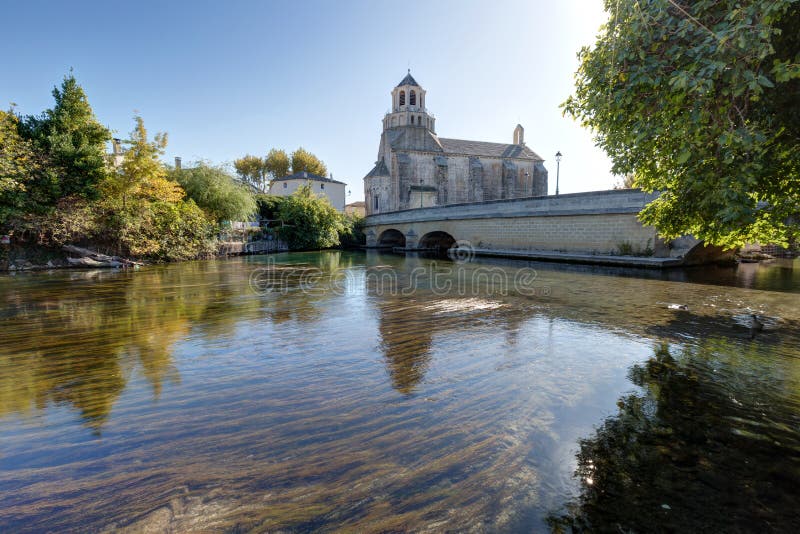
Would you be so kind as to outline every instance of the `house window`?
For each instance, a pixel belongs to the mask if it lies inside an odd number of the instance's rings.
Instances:
[[[376,195],[374,197],[374,202],[373,207],[374,211],[378,211],[379,209],[379,197],[380,196]]]
[[[404,91],[400,91],[399,100],[399,105],[401,106],[405,105],[405,93]]]
[[[414,90],[411,90],[410,93],[410,105],[415,106],[416,104],[416,94]]]

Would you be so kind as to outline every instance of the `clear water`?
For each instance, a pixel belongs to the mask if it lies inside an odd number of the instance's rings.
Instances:
[[[0,531],[309,531],[313,530],[396,531],[791,531],[800,527],[800,261],[748,264],[736,268],[651,272],[500,261],[462,264],[378,254],[321,252],[178,264],[125,272],[57,272],[0,276]]]

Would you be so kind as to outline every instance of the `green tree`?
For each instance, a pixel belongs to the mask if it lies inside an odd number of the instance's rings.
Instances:
[[[73,75],[65,76],[60,88],[54,88],[52,93],[55,100],[54,107],[45,111],[40,117],[28,116],[24,122],[22,131],[25,136],[30,138],[50,157],[52,170],[58,179],[50,182],[49,196],[53,204],[59,198],[76,195],[87,198],[97,198],[98,187],[107,175],[106,144],[111,138],[111,132],[98,122],[83,90]]]
[[[580,50],[575,94],[563,104],[564,111],[595,131],[597,144],[609,154],[616,174],[634,173],[637,187],[662,193],[640,213],[642,222],[654,225],[667,239],[689,233],[714,244],[734,246],[750,241],[786,243],[800,231],[793,217],[800,212],[800,86],[800,10],[798,0],[757,1],[719,0],[651,0],[604,0],[610,16],[594,47]]]
[[[315,196],[309,186],[303,185],[281,203],[278,214],[285,224],[279,229],[280,237],[293,249],[319,249],[333,247],[339,245],[339,233],[344,230],[343,217],[330,203],[327,198]]]
[[[254,196],[250,190],[238,182],[222,168],[211,166],[202,162],[196,166],[173,171],[174,179],[182,186],[188,197],[194,200],[196,204],[218,222],[227,221],[247,221],[256,213],[257,209]]]
[[[265,160],[265,163],[268,170],[273,179],[282,177],[288,175],[291,164],[291,161],[285,150],[272,148],[269,152]]]
[[[167,133],[157,133],[151,142],[148,138],[148,134],[141,116],[135,116],[136,127],[131,133],[131,139],[125,143],[131,145],[125,153],[120,170],[112,175],[106,183],[106,190],[115,198],[121,201],[123,209],[126,209],[129,199],[136,198],[151,200],[161,200],[169,202],[178,202],[183,198],[184,193],[180,186],[167,178],[167,170],[160,159],[167,144]]]
[[[268,188],[269,178],[269,169],[266,163],[266,159],[248,154],[234,161],[234,167],[242,182],[248,185],[254,190],[259,193],[266,193]]]
[[[292,173],[296,173],[306,171],[323,177],[327,176],[327,168],[323,162],[318,157],[311,153],[300,147],[291,154],[291,161]]]
[[[42,177],[45,171],[45,157],[38,151],[31,140],[23,138],[19,132],[19,118],[12,110],[6,111],[0,111],[0,225],[11,216],[31,207],[32,195],[36,193],[36,189],[31,187],[36,179]]]
[[[356,213],[349,215],[345,214],[343,217],[343,223],[342,228],[339,233],[339,241],[342,246],[346,248],[356,248],[366,244],[366,236],[364,233],[364,218]]]
[[[193,201],[177,202],[161,201],[141,202],[135,213],[123,213],[117,220],[114,239],[121,245],[122,250],[136,257],[144,257],[158,261],[177,261],[207,256],[213,253],[213,236],[216,226]]]
[[[262,195],[257,195],[256,200],[258,212],[261,219],[269,221],[279,219],[280,207],[285,199],[288,198],[281,196],[260,194]]]

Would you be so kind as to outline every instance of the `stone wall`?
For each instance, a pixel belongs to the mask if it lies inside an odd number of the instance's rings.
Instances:
[[[624,190],[474,203],[403,211],[370,216],[365,220],[369,246],[378,246],[381,233],[389,229],[396,229],[406,235],[406,246],[412,249],[425,234],[436,231],[446,232],[458,240],[468,241],[476,248],[495,250],[543,250],[603,254],[614,254],[626,250],[635,253],[643,253],[649,249],[656,255],[669,256],[670,251],[658,237],[654,228],[643,226],[637,219],[638,212],[655,197],[638,191]]]
[[[387,206],[384,210],[396,211],[415,207],[408,194],[411,185],[434,186],[442,192],[437,196],[437,205],[445,205],[498,199],[528,197],[547,193],[547,173],[542,164],[529,160],[512,160],[497,158],[460,156],[421,152],[409,151],[405,152],[392,152],[389,161],[392,177],[390,190],[385,192],[377,177],[369,177],[366,190],[368,194],[381,196],[381,206]]]

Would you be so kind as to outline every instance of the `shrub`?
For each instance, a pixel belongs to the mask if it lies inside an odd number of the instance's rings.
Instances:
[[[364,225],[364,218],[357,214],[343,216],[343,227],[339,234],[339,239],[341,246],[348,248],[356,248],[366,244],[366,237],[363,231]]]
[[[290,196],[285,198],[279,203],[278,218],[282,220],[284,224],[279,230],[279,236],[287,243],[290,248],[295,250],[318,249],[334,247],[339,245],[339,234],[344,228],[343,215],[334,208],[326,198],[315,196],[309,186],[302,186]]]
[[[222,168],[211,166],[201,161],[197,166],[173,171],[173,178],[185,189],[186,195],[218,222],[227,221],[248,221],[258,211],[254,196],[247,188],[238,182]]]

